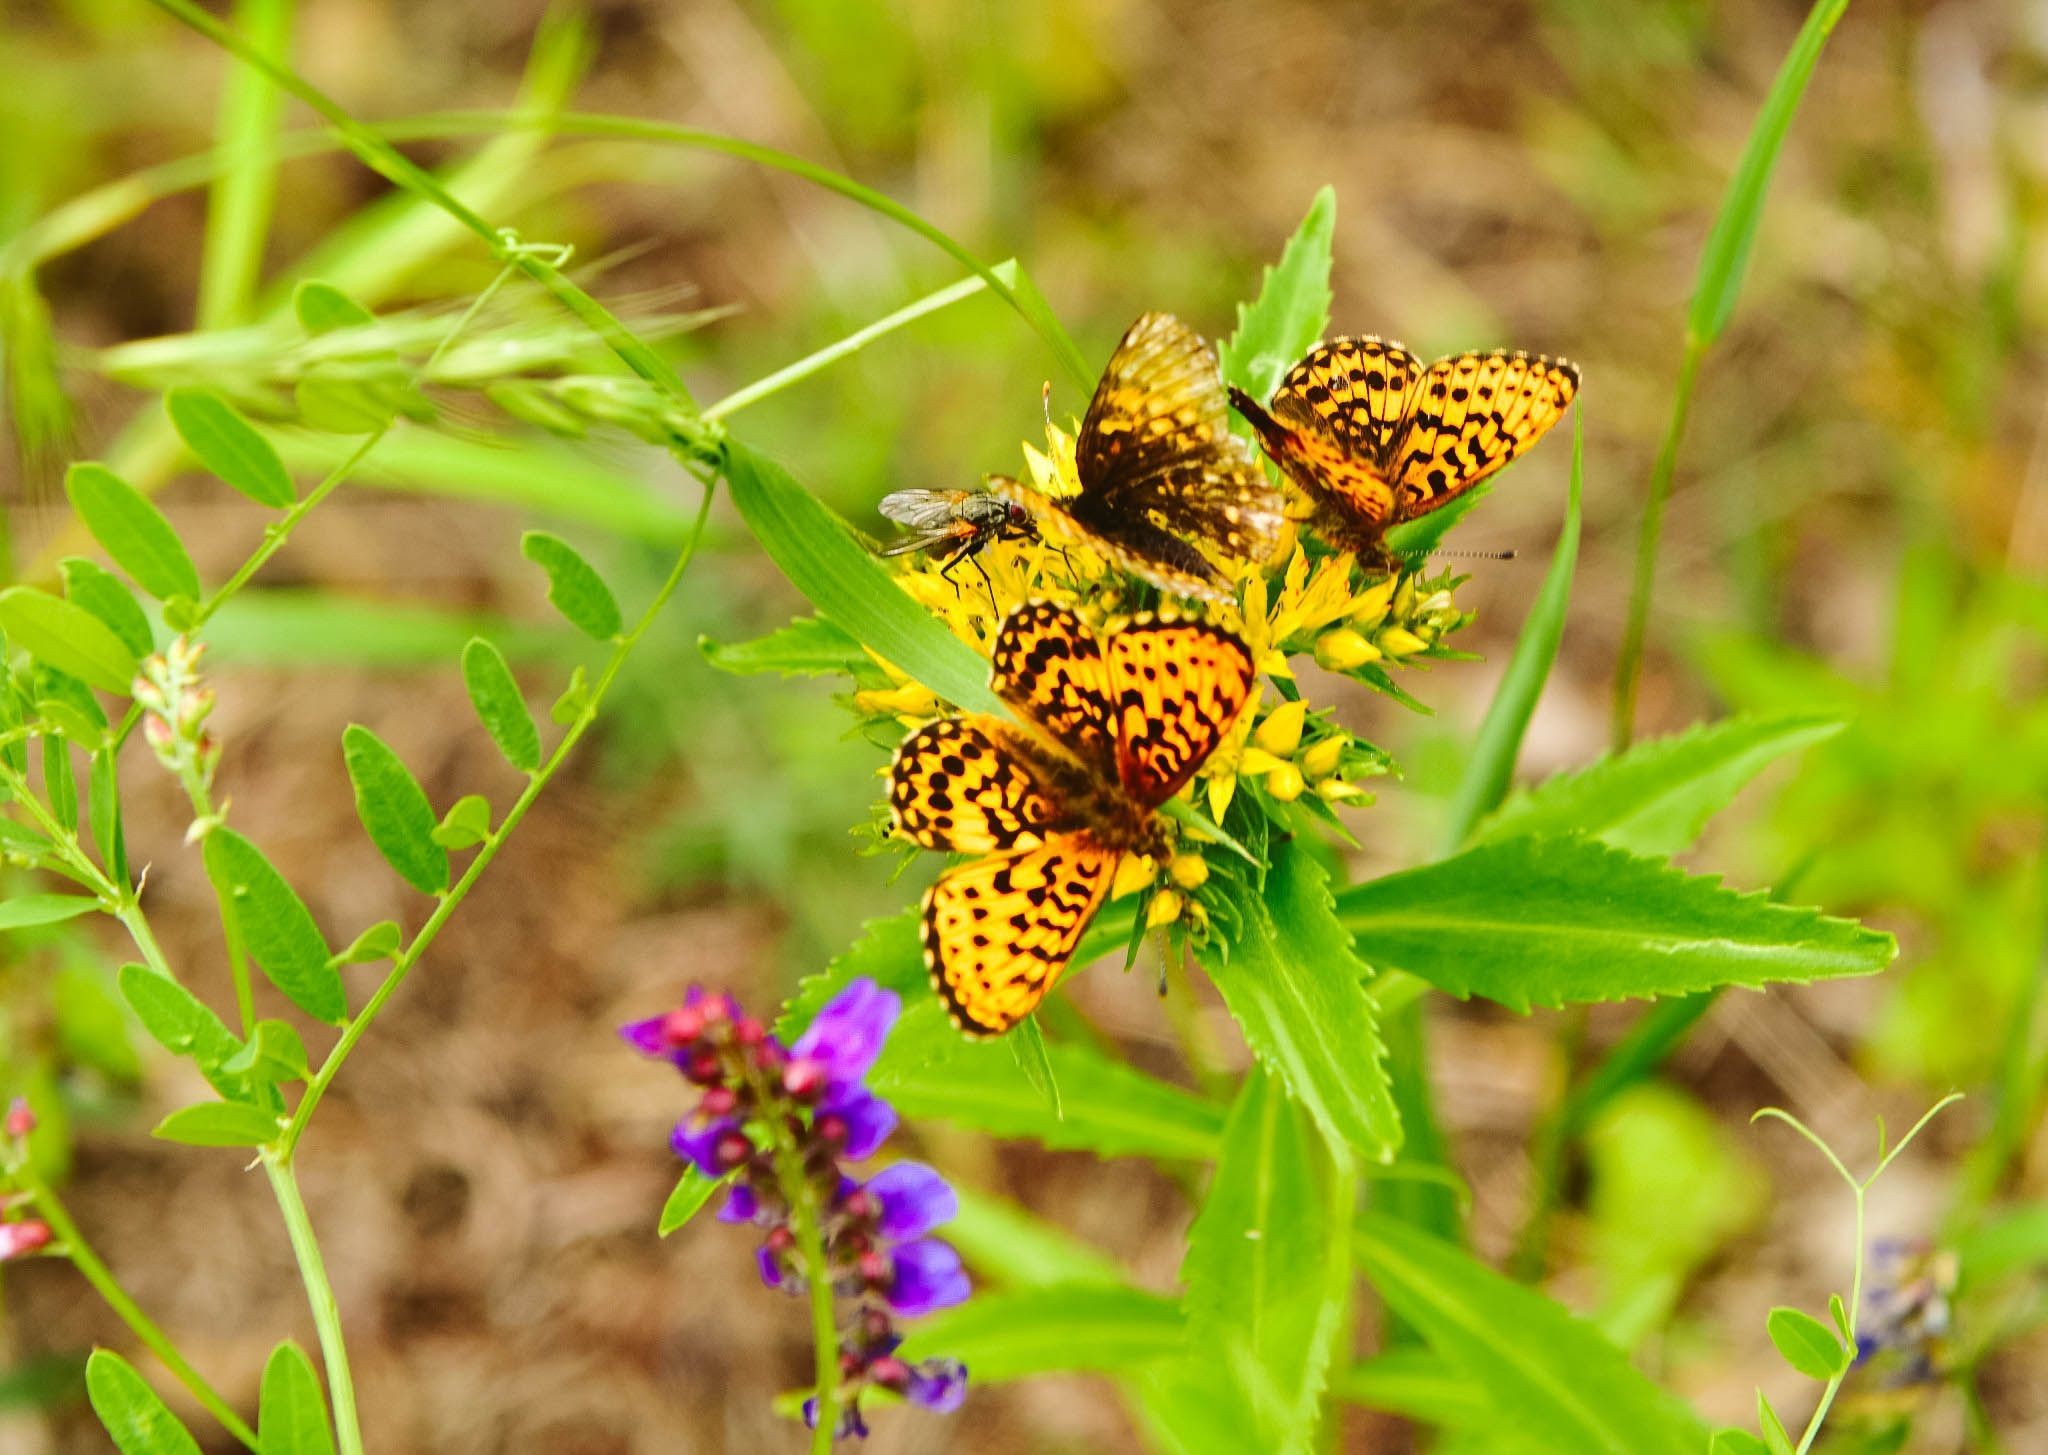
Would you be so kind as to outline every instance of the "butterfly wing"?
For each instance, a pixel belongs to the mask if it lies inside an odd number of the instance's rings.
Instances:
[[[1115,562],[1144,576],[1150,564],[1169,580],[1156,583],[1182,594],[1222,594],[1223,579],[1186,541],[1196,540],[1233,559],[1261,559],[1272,551],[1283,524],[1280,499],[1252,454],[1230,431],[1228,403],[1214,352],[1200,336],[1171,314],[1146,313],[1133,324],[1114,353],[1091,401],[1075,445],[1080,494],[1065,504],[1065,514],[1088,534],[1109,542]],[[1207,593],[1184,590],[1190,579],[1212,588]]]
[[[1072,826],[1058,795],[1046,785],[1030,745],[1016,728],[992,717],[977,714],[955,719],[941,719],[914,730],[899,747],[889,769],[889,797],[893,830],[926,848],[971,853],[985,853],[1035,847],[1054,831]]]
[[[1067,965],[1082,935],[1110,889],[1119,857],[1085,833],[1062,834],[1037,847],[1018,849],[958,866],[941,876],[924,897],[921,931],[926,961],[936,988],[956,1025],[968,1035],[999,1035],[1036,1008]]]
[[[1012,610],[1002,623],[992,648],[991,690],[1107,780],[1115,769],[1115,706],[1099,637],[1071,610],[1048,602],[1034,601]]]
[[[1492,351],[1458,354],[1433,363],[1414,389],[1408,417],[1388,455],[1389,477],[1395,487],[1394,518],[1404,522],[1436,510],[1514,460],[1553,426],[1574,399],[1580,379],[1578,368],[1567,361],[1521,352]]]
[[[1150,619],[1136,622],[1109,638],[1105,655],[1117,707],[1117,759],[1119,779],[1130,796],[1150,809],[1163,803],[1181,789],[1215,749],[1252,694],[1256,674],[1249,650],[1237,636],[1211,624]]]

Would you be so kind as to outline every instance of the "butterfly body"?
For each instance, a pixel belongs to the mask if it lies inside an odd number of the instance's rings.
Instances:
[[[890,801],[894,830],[922,846],[975,856],[941,876],[924,899],[922,933],[928,968],[957,1025],[970,1035],[1000,1034],[1033,1009],[1062,972],[1128,855],[1164,856],[1171,841],[1156,812],[1201,766],[1249,699],[1255,678],[1249,651],[1233,634],[1208,624],[1147,618],[1100,636],[1066,608],[1035,601],[1010,613],[997,634],[991,685],[1029,726],[978,713],[927,724],[906,737],[890,767]]]
[[[1317,530],[1333,545],[1356,552],[1369,567],[1397,565],[1384,545],[1386,530],[1435,511],[1498,471],[1525,451],[1560,418],[1578,392],[1579,370],[1568,361],[1517,351],[1468,352],[1425,363],[1399,343],[1370,336],[1334,339],[1319,345],[1287,372],[1267,408],[1234,387],[1230,399],[1255,429],[1267,454],[1314,505]]]
[[[1227,560],[1260,560],[1270,553],[1282,528],[1281,500],[1252,453],[1230,432],[1228,408],[1215,353],[1201,337],[1171,314],[1147,313],[1130,326],[1105,369],[1074,442],[1075,493],[1062,498],[1034,495],[1026,501],[1029,510],[1105,556],[1111,564],[1173,595],[1225,602],[1231,597],[1231,582],[1200,546]],[[995,487],[1017,499],[1026,498],[1017,482],[998,480]]]

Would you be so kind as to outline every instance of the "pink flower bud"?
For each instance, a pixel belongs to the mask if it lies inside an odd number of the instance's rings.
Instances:
[[[27,1138],[37,1127],[37,1118],[25,1099],[17,1097],[10,1104],[5,1115],[4,1130],[7,1137],[15,1139]]]
[[[764,1041],[766,1034],[765,1026],[758,1020],[749,1016],[742,1016],[735,1020],[733,1027],[733,1037],[735,1042],[744,1047],[752,1047],[760,1044]]]
[[[893,1355],[885,1355],[871,1362],[868,1368],[868,1376],[875,1384],[900,1393],[908,1387],[911,1371],[906,1363]]]
[[[826,1069],[822,1063],[809,1059],[799,1059],[789,1063],[783,1070],[782,1083],[784,1091],[799,1102],[807,1103],[815,1099],[823,1089],[826,1081]]]
[[[700,1012],[694,1007],[685,1006],[672,1011],[663,1021],[661,1031],[664,1042],[673,1048],[679,1049],[696,1041],[703,1031],[703,1019]]]
[[[891,1271],[889,1260],[879,1250],[869,1249],[858,1256],[856,1266],[860,1277],[867,1286],[879,1289],[888,1283]]]
[[[742,1131],[734,1130],[720,1136],[715,1146],[714,1155],[716,1162],[722,1169],[729,1170],[739,1167],[749,1160],[754,1150],[751,1142]]]
[[[46,1246],[52,1239],[52,1231],[46,1223],[31,1221],[0,1224],[0,1262],[28,1254]]]
[[[700,1102],[700,1113],[709,1119],[719,1119],[730,1115],[737,1109],[738,1095],[731,1087],[721,1085],[712,1087],[705,1092]]]

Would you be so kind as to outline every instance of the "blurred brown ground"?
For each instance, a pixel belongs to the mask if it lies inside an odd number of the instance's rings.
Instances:
[[[1641,487],[1663,422],[1693,265],[1715,197],[1804,7],[1778,0],[1645,6],[1143,3],[903,7],[889,27],[916,40],[905,70],[812,52],[819,6],[618,0],[594,7],[603,44],[577,104],[732,130],[844,166],[997,255],[1019,254],[1093,355],[1141,308],[1172,307],[1216,334],[1322,182],[1339,191],[1335,328],[1400,334],[1421,348],[1495,342],[1568,354],[1584,366],[1589,530],[1564,653],[1524,755],[1538,773],[1600,752]],[[604,771],[602,747],[546,798],[338,1082],[302,1152],[303,1179],[347,1321],[371,1447],[380,1452],[714,1455],[791,1447],[767,1400],[803,1377],[801,1316],[755,1286],[743,1234],[706,1225],[658,1243],[652,1221],[675,1172],[663,1138],[681,1103],[675,1083],[622,1053],[611,1030],[704,978],[766,1005],[791,984],[789,899],[744,882],[657,880],[637,857],[703,791],[686,742],[653,782]],[[2043,382],[2039,348],[2011,347],[1982,384],[1974,429],[1915,428],[1938,333],[1966,315],[1998,258],[1987,188],[2039,194],[2048,148],[2040,13],[2009,4],[1853,5],[1793,128],[1743,308],[1702,384],[1671,517],[1643,729],[1673,728],[1714,709],[1708,691],[1660,648],[1733,607],[1730,523],[1784,511],[1785,637],[1852,665],[1877,659],[1905,490],[1994,542],[2021,511]],[[651,243],[608,280],[743,308],[706,339],[708,391],[895,305],[911,250],[867,216],[795,183],[692,160],[664,187],[606,186],[550,206],[546,223],[591,255]],[[471,721],[455,673],[237,672],[221,679],[224,794],[331,929],[420,914],[360,836],[335,742],[344,722],[365,721],[400,749],[438,803],[511,783]],[[184,1065],[158,1059],[132,1122],[88,1128],[68,1195],[105,1255],[199,1365],[243,1408],[276,1338],[314,1339],[270,1199],[233,1157],[153,1143],[145,1128],[200,1089]],[[1431,843],[1448,742],[1480,716],[1556,528],[1568,451],[1559,439],[1520,466],[1463,536],[1523,551],[1466,588],[1481,621],[1461,644],[1488,657],[1426,678],[1438,723],[1402,721],[1384,701],[1349,701],[1349,719],[1406,756],[1412,773],[1361,821],[1363,871],[1401,863]],[[311,78],[368,118],[509,100],[538,6],[313,0],[296,54]],[[1853,983],[1724,1003],[1677,1063],[1730,1126],[1775,1101],[1861,1148],[1871,1112],[1911,1119],[1920,1091],[1870,1092],[1848,1060],[1879,987]],[[1818,1304],[1846,1261],[1848,1202],[1790,1137],[1742,1133],[1772,1172],[1772,1213],[1687,1299],[1727,1355],[1690,1395],[1714,1417],[1745,1420],[1756,1383],[1798,1398],[1761,1334],[1770,1303]],[[509,513],[365,490],[342,495],[277,563],[275,580],[532,613]],[[219,63],[202,43],[124,8],[13,7],[11,46],[126,114],[55,193],[205,144]],[[893,437],[862,442],[861,479],[942,484],[1013,464],[1049,363],[1026,332],[992,310],[974,383],[1001,382],[999,402],[922,363],[916,329],[888,345],[871,369]],[[1521,1216],[1528,1130],[1559,1076],[1547,1021],[1439,1003],[1432,1032],[1444,1114],[1475,1194],[1475,1237],[1497,1255]],[[1141,1169],[934,1132],[925,1150],[973,1185],[1010,1193],[1170,1288],[1188,1212],[1171,1185]],[[188,327],[202,211],[188,196],[67,261],[45,278],[66,340],[102,342]],[[977,1395],[959,1420],[886,1419],[874,1451],[1105,1452],[1140,1448],[1105,1386],[1062,1378]],[[160,782],[133,809],[131,836],[170,955],[217,1002],[227,994],[204,881]],[[45,1264],[8,1278],[16,1353],[131,1342],[67,1269]],[[338,160],[287,171],[274,261],[294,256],[376,184]],[[1873,1226],[1914,1226],[1969,1126],[1961,1113],[1882,1185]],[[726,620],[781,621],[795,597],[734,537],[714,579]],[[1166,1038],[1144,979],[1090,974],[1072,993],[1134,1044]],[[2048,1399],[2038,1357],[1993,1388],[2012,1450],[2048,1449]],[[49,1425],[0,1418],[3,1455],[71,1455],[107,1447],[82,1408]],[[810,427],[799,394],[757,436],[830,481],[840,440]],[[172,493],[170,505],[215,569],[247,549],[228,512]],[[87,454],[137,402],[102,384],[88,395]],[[1342,1449],[1408,1449],[1395,1425],[1350,1412]],[[2035,252],[2020,259],[2021,316],[2038,320],[2048,276]],[[865,87],[909,87],[858,125],[833,108]],[[1700,860],[1753,884],[1780,870],[1707,849]],[[615,455],[686,497],[674,467],[620,448]],[[685,643],[708,610],[690,586],[672,609]]]

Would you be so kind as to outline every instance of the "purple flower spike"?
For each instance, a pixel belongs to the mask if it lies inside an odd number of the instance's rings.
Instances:
[[[926,1238],[908,1242],[892,1250],[893,1274],[884,1296],[891,1308],[901,1315],[914,1317],[961,1303],[970,1295],[970,1284],[957,1252],[942,1240]]]
[[[866,1438],[870,1432],[857,1405],[848,1405],[840,1411],[834,1439],[857,1438]],[[818,1400],[814,1397],[806,1399],[803,1405],[803,1415],[807,1428],[816,1429],[818,1420]]]
[[[711,1120],[699,1130],[692,1130],[690,1121],[679,1122],[672,1133],[671,1146],[678,1156],[692,1163],[704,1175],[715,1179],[724,1177],[732,1168],[721,1161],[720,1144],[730,1135],[744,1136],[737,1121],[731,1117]]]
[[[955,1217],[958,1210],[958,1197],[936,1170],[917,1162],[902,1162],[884,1169],[866,1183],[866,1190],[881,1204],[877,1228],[882,1237],[894,1243],[915,1239]]]
[[[913,1366],[906,1394],[910,1401],[938,1413],[949,1413],[959,1408],[965,1399],[968,1372],[966,1366],[958,1360],[947,1358],[932,1358]]]
[[[856,1084],[837,1090],[818,1106],[818,1119],[820,1126],[829,1118],[835,1118],[843,1127],[844,1140],[839,1154],[850,1161],[864,1159],[880,1148],[897,1124],[897,1114],[891,1106],[864,1088]]]
[[[879,1054],[900,1008],[900,997],[864,977],[853,981],[827,1004],[789,1050],[792,1061],[812,1061],[821,1066],[830,1085],[847,1086],[864,1076]]]

